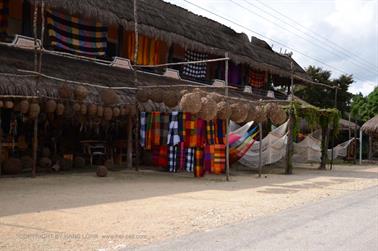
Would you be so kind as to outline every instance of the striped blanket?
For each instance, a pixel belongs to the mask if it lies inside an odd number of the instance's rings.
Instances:
[[[102,25],[101,23],[83,20],[77,17],[62,14],[57,12],[47,11],[47,25],[49,38],[52,47],[59,50],[86,56],[104,56],[107,48],[107,27]]]
[[[245,155],[246,152],[251,148],[255,141],[256,135],[258,134],[257,127],[257,126],[249,130],[243,135],[233,142],[230,140],[230,161],[231,163],[235,162]],[[232,135],[230,135],[230,139],[231,138]]]
[[[7,33],[8,19],[9,8],[8,7],[9,0],[0,0],[0,38],[5,37]]]

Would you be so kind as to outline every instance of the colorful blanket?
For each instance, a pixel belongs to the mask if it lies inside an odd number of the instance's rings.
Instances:
[[[141,112],[140,115],[140,145],[141,147],[145,147],[146,137],[146,112]]]
[[[253,87],[257,88],[261,88],[265,87],[266,83],[267,83],[266,74],[265,72],[256,71],[252,70],[250,70],[250,85]]]
[[[159,40],[155,40],[139,34],[138,39],[138,44],[139,42],[138,51],[137,64],[144,65],[150,65],[159,64],[160,62],[159,54],[161,46],[161,42]],[[127,39],[127,56],[133,63],[134,61],[135,45],[135,33],[133,32],[128,32],[126,33]]]
[[[214,124],[215,136],[215,144],[224,144],[224,138],[226,134],[226,125],[225,120],[216,119]]]
[[[161,120],[160,129],[160,140],[161,144],[166,144],[166,143],[168,139],[169,121],[169,114],[164,112],[165,113],[161,113],[160,122]]]
[[[251,148],[255,141],[256,135],[258,134],[257,127],[255,127],[248,131],[247,131],[245,135],[244,135],[234,142],[230,144],[230,161],[231,163],[235,162],[245,155],[246,152]]]
[[[152,124],[151,133],[152,145],[160,145],[160,138],[161,140],[160,131],[160,121],[161,123],[160,116],[160,112],[152,112]]]
[[[204,155],[203,153],[203,149],[199,148],[195,148],[195,158],[194,175],[196,177],[202,177],[204,176],[204,172],[203,163],[204,165],[203,159]]]
[[[215,144],[215,127],[214,123],[215,124],[213,120],[209,120],[211,121],[206,121],[206,132],[207,144],[211,145]]]
[[[206,78],[207,70],[207,64],[205,63],[201,63],[197,64],[189,64],[184,66],[183,70],[183,74],[190,77],[198,79],[202,79]],[[185,60],[188,61],[199,61],[206,60],[208,59],[208,55],[204,53],[194,52],[196,51],[187,50],[185,54]]]
[[[196,124],[196,120],[192,114],[188,113],[187,112],[184,128],[185,132],[184,143],[185,141],[185,146],[189,148],[192,148],[197,146],[197,135]]]
[[[212,173],[216,174],[220,174],[224,172],[225,168],[226,158],[226,154],[225,149],[226,151],[226,146],[222,144],[218,144],[214,145],[214,159],[213,164],[211,170]]]
[[[178,125],[179,125],[178,121],[178,117],[179,113],[177,111],[173,111],[170,116],[169,130],[168,135],[167,144],[172,146],[176,145],[181,141],[180,138]]]
[[[195,151],[195,149],[193,148],[186,148],[185,151],[185,163],[186,171],[189,172],[193,172],[195,161],[194,155]]]
[[[49,10],[47,13],[47,25],[48,33],[52,48],[76,54],[87,56],[104,56],[107,48],[107,27],[98,22],[91,22],[72,16]]]
[[[0,38],[5,37],[7,34],[8,21],[9,7],[9,0],[0,0]]]
[[[178,146],[169,146],[168,161],[168,168],[169,172],[177,172],[177,154]]]

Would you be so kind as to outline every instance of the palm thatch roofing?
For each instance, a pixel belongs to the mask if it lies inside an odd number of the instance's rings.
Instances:
[[[369,135],[372,136],[378,136],[378,115],[375,115],[375,116],[362,125],[361,129],[364,133]]]
[[[181,7],[159,0],[137,0],[137,6],[138,28],[139,33],[161,39],[169,44],[176,43],[187,48],[222,56],[227,52],[232,60],[237,63],[245,63],[254,68],[268,71],[283,77],[290,77],[290,59],[275,52],[270,47],[262,46],[258,39],[254,38],[251,43],[246,34],[237,32],[230,28],[217,22],[202,16],[197,15]],[[70,14],[93,18],[104,23],[111,24],[119,24],[127,30],[134,30],[133,0],[43,0],[49,8],[62,9]],[[296,63],[294,63],[294,73],[304,79],[309,79],[304,70]],[[29,0],[32,4],[35,1]]]
[[[358,129],[361,127],[355,123],[344,119],[340,119],[339,122],[339,129],[342,130],[347,130],[352,129],[350,130]]]
[[[90,94],[84,102],[102,104],[102,101],[99,94],[104,87],[130,87],[130,89],[115,90],[121,98],[120,104],[130,104],[135,103],[135,99],[136,89],[145,86],[164,86],[171,89],[176,86],[177,91],[190,88],[185,86],[196,84],[189,81],[170,78],[160,75],[136,71],[137,84],[135,81],[134,71],[119,68],[90,61],[87,61],[50,54],[43,54],[42,63],[42,73],[48,76],[65,80],[73,81],[98,85],[99,86],[86,86]],[[34,96],[60,99],[59,94],[59,88],[65,81],[40,76],[37,89],[36,76],[23,72],[25,70],[30,71],[34,71],[34,51],[0,45],[0,96]],[[236,89],[230,89],[229,92],[230,97],[247,100],[272,99],[270,98],[242,92]],[[216,89],[209,87],[204,88],[208,91],[213,91],[223,94],[224,88]],[[66,84],[76,87],[77,85],[66,81]]]

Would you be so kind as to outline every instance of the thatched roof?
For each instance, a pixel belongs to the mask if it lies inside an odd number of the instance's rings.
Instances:
[[[174,79],[158,75],[137,71],[136,76],[139,83],[135,84],[134,71],[117,68],[93,62],[64,57],[62,56],[47,54],[43,54],[42,65],[42,73],[46,75],[67,80],[95,84],[102,86],[121,87],[164,86],[169,86],[173,87],[180,85],[176,90],[188,89],[180,86],[187,86],[196,83],[183,80]],[[22,76],[5,75],[4,73],[17,74],[26,74],[18,70],[26,70],[33,71],[34,67],[34,51],[0,45],[0,95],[29,96],[37,96],[36,87],[36,77],[28,75]],[[41,77],[38,86],[40,96],[58,98],[58,89],[64,82],[44,77]],[[269,98],[241,92],[235,89],[230,89],[229,93],[231,97],[250,100],[269,99]],[[117,90],[122,99],[120,103],[134,103],[136,90],[129,89]],[[103,89],[95,87],[87,87],[91,94],[87,99],[86,102],[102,103],[98,94]],[[224,89],[217,89],[216,92],[224,93]],[[215,91],[209,87],[208,91]]]
[[[364,133],[369,135],[372,136],[378,136],[378,115],[374,115],[376,116],[372,118],[362,125],[361,129]]]
[[[355,123],[344,119],[340,119],[339,122],[340,131],[341,130],[349,130],[349,128],[352,130],[356,129],[354,128],[358,129],[361,127]]]
[[[250,42],[246,34],[237,32],[226,26],[202,16],[197,15],[181,7],[159,0],[138,0],[138,30],[142,34],[159,38],[169,43],[177,43],[185,47],[221,56],[226,52],[230,52],[230,58],[237,63],[246,63],[255,68],[263,70],[286,77],[290,77],[290,60],[268,48],[264,48],[260,42],[256,43],[256,38]],[[110,24],[120,24],[127,30],[134,30],[133,0],[44,0],[47,6],[58,9],[62,9],[71,14],[78,14],[83,16],[95,18],[102,22]],[[303,78],[308,78],[304,71],[299,65],[295,63],[295,73]]]

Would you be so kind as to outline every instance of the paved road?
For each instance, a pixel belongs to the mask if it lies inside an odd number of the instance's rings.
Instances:
[[[322,201],[318,203],[282,212],[275,215],[236,225],[225,226],[211,231],[196,233],[173,240],[169,240],[152,246],[143,247],[137,250],[251,250],[269,250],[276,251],[291,250],[338,251],[336,250],[357,251],[378,251],[378,186],[365,190],[352,193],[342,197]]]

